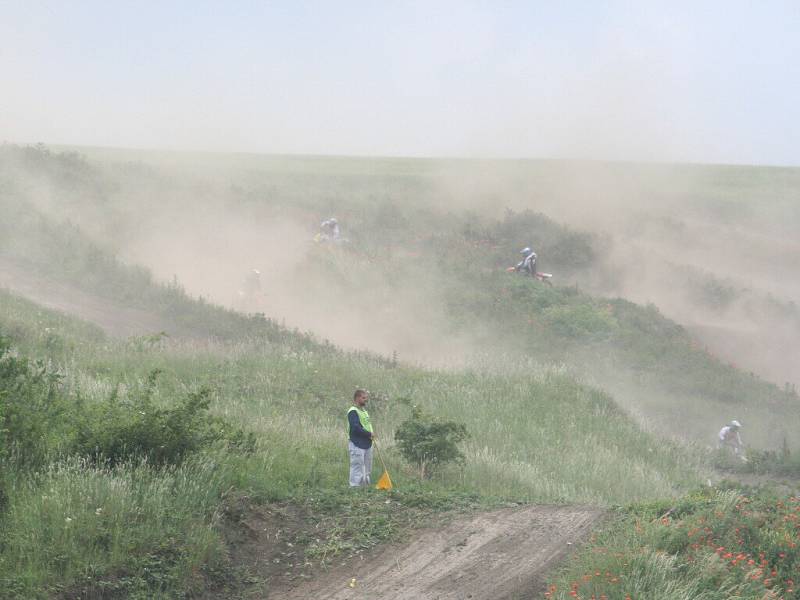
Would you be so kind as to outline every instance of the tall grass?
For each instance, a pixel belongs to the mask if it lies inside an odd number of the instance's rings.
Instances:
[[[154,368],[163,369],[153,400],[165,404],[202,385],[212,388],[212,411],[254,432],[264,448],[291,447],[300,469],[313,469],[316,480],[331,483],[344,479],[345,414],[356,386],[372,390],[371,413],[391,465],[401,471],[400,457],[391,450],[394,431],[410,412],[398,398],[408,398],[440,416],[465,423],[472,437],[463,446],[468,459],[465,469],[445,471],[443,483],[482,494],[549,502],[621,503],[632,498],[654,498],[695,483],[703,461],[687,449],[644,433],[608,396],[578,382],[563,369],[523,364],[515,367],[507,363],[502,374],[481,368],[455,372],[433,371],[410,367],[385,368],[380,359],[325,350],[298,352],[264,342],[215,343],[171,342],[146,350],[118,343],[99,353],[76,354],[64,373],[64,386],[89,402],[103,402],[112,389],[123,398],[128,391],[141,388]]]
[[[321,161],[339,183],[334,199],[323,200],[328,178],[302,174],[315,193],[297,185],[296,173],[284,174],[279,204],[313,212],[343,206],[355,231],[353,249],[311,258],[307,276],[341,292],[363,281],[375,283],[370,301],[380,306],[401,288],[435,290],[446,314],[441,335],[468,335],[494,359],[449,371],[419,368],[369,354],[344,352],[258,316],[246,317],[189,297],[177,282],[159,285],[145,269],[125,266],[108,250],[89,241],[80,230],[44,216],[23,199],[2,196],[9,213],[0,248],[51,276],[77,280],[96,291],[170,318],[190,339],[152,337],[112,340],[93,327],[0,292],[0,331],[12,337],[17,352],[41,359],[60,376],[59,392],[78,407],[131,399],[142,392],[156,368],[163,372],[151,394],[154,405],[168,407],[202,386],[210,388],[213,412],[257,435],[252,454],[232,453],[217,445],[165,469],[134,461],[106,469],[73,456],[55,455],[43,471],[24,470],[9,460],[3,463],[0,553],[0,596],[32,598],[56,595],[174,597],[205,586],[227,565],[219,530],[220,508],[229,494],[240,493],[265,501],[336,498],[347,482],[345,411],[356,386],[373,392],[369,409],[398,491],[417,489],[414,472],[393,449],[393,431],[410,415],[404,398],[441,417],[464,423],[471,436],[464,445],[465,466],[445,468],[423,489],[453,496],[610,505],[675,496],[705,479],[706,459],[693,449],[647,433],[607,395],[575,378],[573,372],[627,373],[645,389],[658,390],[627,406],[633,412],[643,407],[663,421],[741,410],[750,427],[767,426],[777,419],[798,423],[796,398],[719,362],[693,346],[685,331],[650,307],[592,297],[573,287],[549,288],[499,272],[511,253],[534,237],[544,245],[536,248],[566,274],[592,267],[597,239],[565,228],[536,213],[508,213],[503,221],[410,210],[395,198],[431,189],[407,173],[420,165],[401,161],[389,166],[405,172],[388,180],[391,190],[374,202],[374,186],[387,184],[386,175],[366,178],[355,162],[345,174]],[[71,203],[90,212],[110,209],[118,219],[124,212],[112,180],[97,178],[92,166],[74,156],[54,157],[40,150],[26,153],[26,159],[65,191]],[[641,558],[640,570],[649,587],[674,584],[663,577],[676,566],[660,554]],[[258,182],[233,194],[232,204],[257,204]],[[674,589],[676,597],[693,593],[691,580]],[[388,275],[375,267],[376,256],[385,257]],[[760,417],[756,406],[768,406],[775,414]],[[701,424],[684,427],[702,439]],[[432,495],[422,494],[412,502],[429,501]]]
[[[178,281],[160,285],[145,268],[122,264],[113,253],[117,236],[136,238],[149,222],[157,225],[164,197],[174,198],[172,211],[183,207],[219,209],[256,221],[293,214],[310,222],[333,209],[347,221],[353,243],[341,251],[309,253],[301,268],[317,293],[328,293],[331,304],[352,303],[349,290],[358,285],[362,307],[391,306],[382,319],[413,311],[417,329],[432,329],[431,342],[457,338],[469,346],[530,355],[543,363],[569,363],[612,393],[625,389],[631,412],[644,415],[663,429],[705,444],[722,423],[745,415],[749,441],[769,446],[776,426],[796,427],[800,422],[798,395],[755,378],[709,355],[677,324],[663,317],[655,306],[642,307],[623,300],[593,297],[572,286],[546,288],[501,272],[521,246],[535,241],[545,268],[557,271],[560,280],[586,281],[599,266],[605,243],[592,234],[570,229],[537,212],[508,210],[501,219],[466,211],[443,211],[442,204],[456,200],[435,184],[437,174],[464,167],[464,163],[409,160],[306,159],[239,157],[241,171],[223,156],[208,157],[209,172],[224,163],[224,193],[213,176],[205,187],[184,172],[164,172],[139,164],[100,164],[73,153],[50,152],[46,147],[0,147],[0,200],[8,214],[0,236],[0,251],[16,257],[47,276],[79,282],[81,286],[163,316],[179,333],[235,341],[250,337],[266,338],[276,344],[317,350],[322,346],[310,337],[295,334],[262,317],[244,317],[187,296]],[[796,213],[787,203],[799,172],[790,170],[609,165],[610,171],[690,172],[699,186],[702,208],[721,218],[731,209],[750,211],[745,199],[766,183],[779,192],[770,206],[788,219]],[[532,163],[492,167],[524,185],[552,184],[563,166]],[[115,239],[100,239],[52,215],[71,216],[73,212],[87,223],[104,223]],[[57,193],[62,203],[40,213],[32,180]],[[423,303],[392,300],[404,290],[418,290]],[[670,429],[677,420],[689,421],[687,427]],[[478,170],[490,166],[479,161],[469,164]],[[132,196],[138,211],[129,211]],[[392,337],[404,332],[389,328]]]
[[[0,556],[0,596],[26,598],[46,597],[63,592],[69,596],[110,597],[117,595],[128,597],[174,597],[189,587],[201,585],[199,570],[224,560],[218,535],[214,531],[220,495],[225,489],[229,468],[209,457],[176,468],[155,470],[144,464],[129,464],[110,469],[98,469],[78,460],[56,463],[39,473],[24,474],[17,477],[9,491],[9,502],[2,519],[3,535]]]
[[[415,471],[393,450],[393,432],[410,414],[403,397],[442,417],[465,423],[471,436],[463,448],[467,459],[464,468],[446,468],[417,495],[402,498],[409,506],[441,501],[435,495],[526,501],[612,504],[676,494],[698,482],[704,461],[689,449],[657,440],[643,431],[604,394],[577,381],[564,369],[504,360],[502,370],[489,364],[461,370],[438,371],[395,364],[375,356],[342,352],[321,344],[307,348],[258,337],[237,342],[162,339],[152,344],[106,338],[91,329],[0,293],[0,302],[16,308],[0,315],[0,327],[30,353],[49,356],[50,368],[58,371],[63,402],[76,401],[78,406],[134,400],[147,389],[154,406],[171,407],[188,393],[205,386],[211,389],[212,411],[256,435],[257,444],[252,454],[232,453],[221,446],[187,458],[181,465],[158,469],[138,462],[105,468],[64,455],[39,472],[16,468],[11,460],[4,463],[5,510],[1,513],[0,582],[7,598],[37,598],[61,593],[99,597],[116,594],[134,597],[173,597],[208,585],[229,567],[217,521],[226,495],[239,492],[263,501],[306,500],[311,497],[337,498],[347,488],[346,413],[356,386],[372,391],[370,411],[398,492],[419,489]],[[39,331],[44,327],[64,342],[55,353]],[[162,370],[154,389],[152,372]]]
[[[621,512],[555,577],[546,594],[547,599],[590,598],[612,600],[631,598],[652,598],[726,600],[733,598],[756,600],[783,598],[787,600],[800,597],[795,583],[800,555],[798,551],[796,524],[800,510],[798,497],[780,498],[765,494],[745,494],[739,490],[719,490],[705,489],[678,500],[629,507]]]

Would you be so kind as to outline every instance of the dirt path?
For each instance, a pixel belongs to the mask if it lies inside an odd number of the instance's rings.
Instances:
[[[81,318],[97,325],[111,335],[121,337],[149,334],[169,329],[169,323],[146,311],[124,306],[111,300],[87,293],[75,287],[45,279],[5,257],[0,256],[0,287],[48,308]]]
[[[440,529],[423,533],[407,545],[387,547],[362,561],[333,570],[291,591],[276,591],[269,595],[269,600],[499,600],[536,598],[546,584],[545,576],[588,535],[591,528],[604,515],[601,509],[586,507],[534,506],[516,509],[507,509],[479,514],[455,521]]]

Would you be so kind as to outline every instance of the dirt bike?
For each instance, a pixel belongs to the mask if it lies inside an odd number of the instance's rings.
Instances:
[[[318,233],[312,238],[314,243],[319,244],[348,244],[350,240],[347,238],[342,237],[334,238],[326,234],[322,233]]]
[[[550,280],[552,279],[553,275],[549,273],[540,272],[536,271],[531,276],[538,280],[548,285],[552,286],[552,282]],[[525,275],[529,275],[526,271],[520,270],[515,267],[510,267],[505,270],[510,273],[515,272]]]

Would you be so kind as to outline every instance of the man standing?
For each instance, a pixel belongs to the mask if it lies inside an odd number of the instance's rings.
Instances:
[[[372,468],[372,454],[373,430],[368,413],[365,408],[368,398],[367,391],[358,388],[354,394],[354,405],[348,410],[350,467],[349,486],[354,487],[370,485],[370,476]]]

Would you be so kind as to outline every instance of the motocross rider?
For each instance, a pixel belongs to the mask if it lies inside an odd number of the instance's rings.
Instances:
[[[340,239],[340,231],[337,219],[332,217],[322,222],[320,226],[322,238],[326,240],[337,241]]]
[[[519,252],[523,255],[523,260],[518,263],[514,269],[518,272],[524,272],[531,276],[536,276],[536,266],[537,255],[530,247],[526,247]]]
[[[243,283],[243,291],[245,296],[249,297],[253,297],[261,292],[261,274],[259,270],[254,268],[246,276]]]
[[[729,425],[724,426],[720,431],[718,435],[719,440],[718,445],[719,448],[727,447],[731,448],[736,456],[744,457],[744,447],[739,432],[741,428],[740,422],[736,420],[732,420]]]

